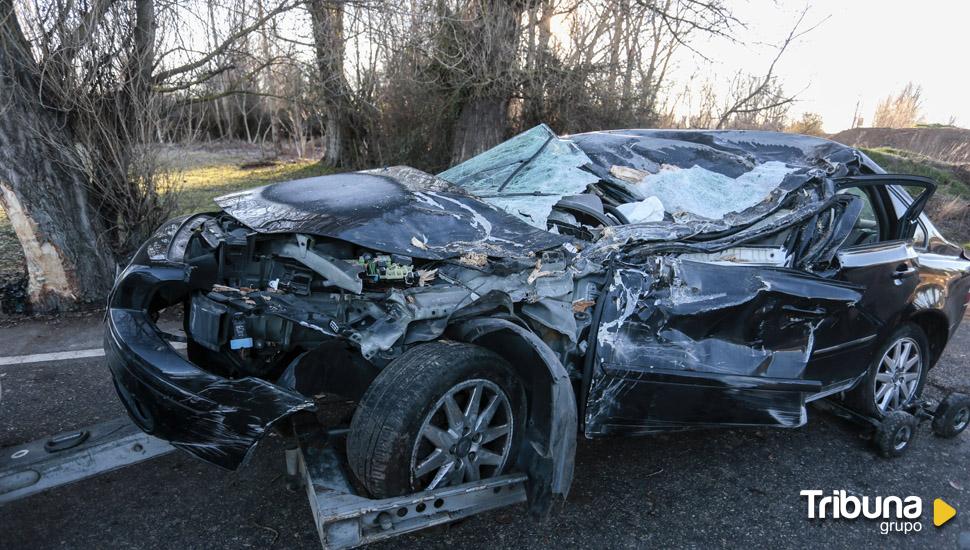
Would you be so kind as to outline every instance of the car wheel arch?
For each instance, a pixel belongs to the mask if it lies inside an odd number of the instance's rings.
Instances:
[[[526,388],[529,411],[521,455],[517,464],[530,475],[527,487],[530,509],[534,515],[543,516],[548,513],[555,499],[565,499],[572,483],[576,442],[577,426],[576,400],[569,375],[554,352],[536,335],[527,329],[506,319],[488,318],[474,318],[453,324],[446,333],[448,338],[481,346],[500,355],[513,366]]]
[[[921,329],[929,342],[929,350],[930,354],[929,363],[929,367],[932,368],[941,356],[949,337],[949,323],[947,317],[942,311],[936,310],[922,310],[909,315],[906,321],[913,323]]]

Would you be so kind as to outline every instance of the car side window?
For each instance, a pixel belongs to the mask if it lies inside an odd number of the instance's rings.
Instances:
[[[913,243],[915,247],[922,248],[926,246],[926,233],[922,223],[921,222],[916,225],[913,239]]]
[[[879,218],[872,203],[870,195],[863,189],[855,187],[850,187],[840,192],[851,194],[860,198],[863,202],[863,208],[858,218],[853,227],[853,229],[843,246],[847,247],[867,245],[879,242],[881,233]]]
[[[912,240],[913,244],[918,248],[925,248],[927,239],[926,230],[922,221],[918,221],[914,230],[914,234]],[[910,186],[898,186],[895,188],[902,191],[907,197],[905,204],[907,207],[917,197],[923,192],[922,188]]]

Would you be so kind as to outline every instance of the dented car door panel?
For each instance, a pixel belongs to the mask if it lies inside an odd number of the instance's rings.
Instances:
[[[843,318],[861,296],[858,287],[791,269],[667,260],[653,273],[632,269],[617,269],[606,300],[597,340],[594,372],[586,409],[586,435],[650,432],[675,427],[702,427],[716,424],[798,426],[804,422],[804,398],[822,389],[822,382],[805,374],[818,333],[826,319]]]
[[[828,389],[850,383],[860,375],[859,364],[868,364],[874,351],[901,320],[919,279],[915,262],[917,256],[910,244],[902,241],[892,241],[844,250],[837,254],[838,271],[834,275],[834,279],[858,286],[861,293],[860,301],[853,304],[844,317],[829,320],[830,325],[817,343],[809,369],[809,375],[821,381]]]
[[[848,250],[838,253],[840,268],[838,274],[839,279],[860,285],[866,289],[858,306],[866,314],[871,316],[882,326],[893,325],[897,323],[919,282],[919,274],[917,264],[917,256],[910,243],[902,241],[892,241],[855,249]]]

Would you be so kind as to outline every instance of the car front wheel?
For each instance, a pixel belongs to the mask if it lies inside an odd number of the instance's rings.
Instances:
[[[373,497],[382,498],[491,478],[507,472],[515,460],[524,425],[525,393],[511,366],[500,356],[479,346],[453,342],[434,342],[413,348],[387,366],[367,390],[354,414],[347,440],[348,461],[356,477]]]

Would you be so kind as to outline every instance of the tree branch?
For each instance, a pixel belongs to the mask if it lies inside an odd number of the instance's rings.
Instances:
[[[793,101],[795,97],[790,97],[778,105],[772,105],[753,108],[747,108],[748,103],[766,91],[772,82],[774,75],[774,69],[788,47],[796,40],[821,25],[827,18],[823,19],[811,27],[802,31],[798,31],[808,12],[809,7],[805,7],[801,13],[784,41],[779,45],[777,53],[769,65],[767,71],[759,84],[747,95],[735,103],[720,116],[716,126],[719,129],[723,128],[730,118],[736,114],[756,112],[769,109]]]
[[[297,7],[297,3],[283,2],[274,9],[267,12],[261,17],[257,19],[250,25],[237,30],[216,47],[199,59],[155,74],[154,78],[155,84],[160,84],[172,77],[195,70],[205,65],[228,50],[236,41],[244,37],[258,28],[277,15]]]

